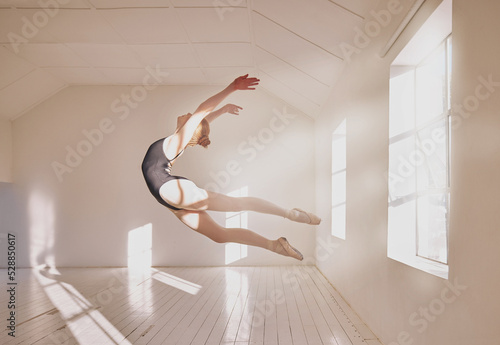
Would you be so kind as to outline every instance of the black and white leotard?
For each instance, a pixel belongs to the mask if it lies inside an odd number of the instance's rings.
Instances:
[[[153,143],[149,148],[142,163],[142,170],[147,186],[154,197],[163,205],[173,210],[180,210],[180,209],[170,205],[160,196],[160,188],[168,181],[176,179],[187,179],[184,177],[171,175],[171,169],[172,163],[183,151],[179,152],[176,157],[170,160],[166,156],[163,149],[163,144],[166,138],[162,138]]]

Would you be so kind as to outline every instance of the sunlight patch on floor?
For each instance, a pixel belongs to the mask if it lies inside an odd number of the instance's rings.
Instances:
[[[72,285],[59,280],[60,274],[56,268],[48,268],[43,265],[34,270],[36,279],[47,295],[54,307],[58,309],[60,316],[67,326],[49,335],[50,340],[55,343],[62,343],[73,338],[81,345],[92,345],[97,342],[101,344],[119,344],[131,345],[119,331],[76,289]]]
[[[152,275],[153,279],[183,291],[190,294],[195,295],[201,290],[202,286],[167,273],[158,270],[153,268],[152,270],[153,274]]]

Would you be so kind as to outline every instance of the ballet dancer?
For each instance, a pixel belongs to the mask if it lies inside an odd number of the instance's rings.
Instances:
[[[224,99],[232,93],[239,90],[254,90],[260,80],[256,78],[249,78],[248,74],[237,78],[223,90],[200,104],[193,114],[189,113],[178,117],[176,131],[171,135],[156,141],[149,147],[142,164],[142,171],[148,187],[150,191],[159,203],[170,209],[178,219],[190,228],[208,237],[218,243],[232,242],[260,247],[285,256],[289,256],[302,261],[304,256],[296,249],[289,244],[286,238],[282,237],[276,240],[270,240],[248,229],[236,228],[225,228],[216,223],[206,211],[208,210],[226,212],[252,211],[284,217],[293,221],[317,225],[322,220],[315,215],[297,208],[289,210],[262,199],[253,197],[232,197],[199,188],[196,184],[184,177],[171,175],[171,169],[173,164],[184,151],[186,147],[200,145],[206,148],[210,144],[209,135],[210,129],[209,124],[223,114],[227,113],[237,115],[242,108],[233,104],[227,104],[218,109],[214,110]]]

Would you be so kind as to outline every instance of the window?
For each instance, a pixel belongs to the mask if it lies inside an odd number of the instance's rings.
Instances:
[[[332,235],[342,239],[346,239],[346,120],[344,119],[341,124],[337,127],[332,136],[332,230]]]
[[[391,67],[389,131],[389,167],[388,178],[389,190],[388,213],[388,256],[394,259],[443,277],[447,277],[448,267],[448,240],[450,201],[450,138],[451,104],[450,100],[451,70],[451,36],[448,32],[437,45],[425,47],[429,53],[418,62],[400,63],[406,59],[397,58]],[[408,54],[408,50],[414,51],[418,48],[410,42],[400,55]],[[443,11],[439,7],[437,11],[442,17]],[[423,28],[429,33],[429,29],[425,23]],[[446,1],[445,6],[449,6],[450,2]],[[451,10],[449,16],[451,22]]]

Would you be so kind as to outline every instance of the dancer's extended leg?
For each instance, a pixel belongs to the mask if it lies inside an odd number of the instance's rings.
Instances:
[[[208,195],[207,204],[207,210],[228,212],[251,211],[285,217],[287,212],[287,210],[275,204],[263,199],[254,197],[233,197],[218,193],[207,191]]]
[[[320,220],[316,216],[299,209],[288,210],[266,200],[254,197],[231,197],[223,194],[212,192],[207,192],[208,196],[207,201],[207,210],[231,212],[246,211],[252,211],[280,216],[284,217],[297,222],[306,223],[314,223]]]
[[[297,222],[306,223],[311,223],[311,216],[315,216],[299,209],[288,210],[266,200],[254,197],[233,197],[218,193],[204,190],[196,186],[192,181],[182,179],[167,182],[160,190],[161,196],[170,204],[178,208],[197,211],[206,210],[226,212],[252,211],[284,217]]]

